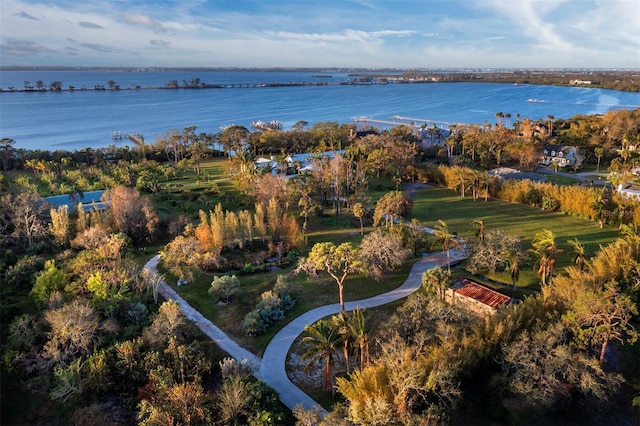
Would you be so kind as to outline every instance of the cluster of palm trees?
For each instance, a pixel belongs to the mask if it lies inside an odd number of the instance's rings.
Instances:
[[[306,350],[302,356],[302,361],[308,361],[305,367],[305,372],[320,362],[323,366],[323,391],[334,390],[334,371],[339,352],[342,351],[346,371],[349,375],[351,368],[350,356],[355,355],[359,357],[359,368],[363,369],[369,362],[369,334],[370,330],[367,320],[365,310],[358,308],[351,312],[342,312],[328,319],[319,321],[304,328],[307,334],[302,341],[306,346]]]

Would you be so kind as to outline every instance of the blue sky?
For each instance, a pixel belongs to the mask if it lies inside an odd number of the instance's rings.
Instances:
[[[87,0],[38,1],[34,0],[1,0],[0,5],[0,65],[26,65],[239,67],[486,68],[640,68],[640,0],[462,0],[435,1],[381,0],[169,0],[165,1]]]

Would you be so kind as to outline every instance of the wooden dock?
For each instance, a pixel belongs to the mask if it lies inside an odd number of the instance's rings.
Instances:
[[[138,145],[142,146],[145,144],[144,137],[142,133],[131,133],[129,134],[128,135],[129,139],[131,140]]]

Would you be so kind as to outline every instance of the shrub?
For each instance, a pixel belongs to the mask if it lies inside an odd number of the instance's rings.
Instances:
[[[261,319],[260,314],[258,310],[253,310],[246,315],[242,322],[242,327],[245,333],[250,336],[257,336],[265,333],[267,328],[262,322]]]
[[[226,303],[230,302],[238,293],[240,289],[240,284],[238,278],[234,275],[231,276],[225,275],[219,277],[215,277],[212,282],[208,293],[220,300]]]
[[[276,283],[273,290],[265,292],[261,295],[261,299],[254,310],[248,313],[245,317],[242,323],[242,327],[246,334],[254,336],[264,334],[269,326],[279,321],[284,320],[286,312],[292,309],[295,304],[295,300],[288,294],[281,295],[274,289],[278,288],[282,291],[284,286],[281,279],[280,284]]]
[[[560,208],[560,204],[558,200],[557,200],[552,197],[547,196],[543,196],[542,199],[542,207],[544,210],[551,211],[556,211]]]

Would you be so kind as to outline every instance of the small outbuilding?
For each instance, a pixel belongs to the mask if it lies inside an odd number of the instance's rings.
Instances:
[[[471,311],[481,316],[492,315],[501,307],[510,303],[514,303],[518,300],[466,278],[459,278],[454,283],[453,287],[446,291],[446,300],[450,303],[464,306]]]

